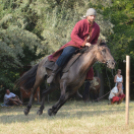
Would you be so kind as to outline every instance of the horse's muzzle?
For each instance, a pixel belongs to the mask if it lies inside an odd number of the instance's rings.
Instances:
[[[113,60],[110,60],[106,61],[106,66],[109,68],[114,69],[115,67],[115,61]]]

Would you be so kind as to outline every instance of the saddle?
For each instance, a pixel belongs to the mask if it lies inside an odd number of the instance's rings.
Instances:
[[[68,72],[70,67],[74,64],[77,59],[81,56],[81,55],[80,51],[79,53],[74,54],[70,59],[64,66],[62,70],[62,73]],[[49,69],[52,70],[53,70],[55,63],[55,62],[47,60],[44,66],[44,67]]]

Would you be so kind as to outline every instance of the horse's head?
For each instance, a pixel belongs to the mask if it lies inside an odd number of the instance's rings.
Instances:
[[[97,45],[98,45],[98,49],[96,57],[97,61],[104,63],[108,66],[106,67],[113,69],[115,67],[115,63],[114,59],[111,54],[110,51],[105,42],[100,41]]]

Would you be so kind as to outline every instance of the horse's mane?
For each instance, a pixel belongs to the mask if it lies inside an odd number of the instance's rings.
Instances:
[[[93,47],[93,45],[89,47],[87,47],[87,46],[79,50],[79,52],[83,54],[84,53],[86,53],[90,51]]]
[[[87,46],[82,49],[79,50],[80,53],[87,53],[92,49],[94,45],[93,45],[89,47],[87,47]],[[100,46],[107,46],[105,42],[101,42],[103,43],[100,43]]]

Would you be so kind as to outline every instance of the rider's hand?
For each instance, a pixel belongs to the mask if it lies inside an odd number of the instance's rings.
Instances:
[[[87,42],[85,45],[86,46],[90,47],[91,45],[91,44]]]

